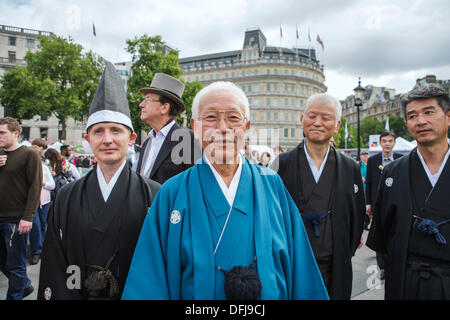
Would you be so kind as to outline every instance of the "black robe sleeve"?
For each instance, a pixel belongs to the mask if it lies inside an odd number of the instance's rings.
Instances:
[[[48,224],[41,257],[41,262],[39,278],[39,286],[37,300],[74,300],[83,299],[78,290],[74,289],[70,290],[67,285],[67,281],[71,274],[67,272],[68,268],[67,261],[63,248],[61,237],[64,228],[61,224],[61,216],[64,211],[60,209],[69,204],[62,200],[62,194],[59,192],[56,198],[50,209]]]

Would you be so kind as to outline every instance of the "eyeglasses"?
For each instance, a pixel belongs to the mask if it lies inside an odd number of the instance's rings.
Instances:
[[[156,99],[149,97],[147,97],[143,100],[147,103],[145,104],[150,104],[152,102],[162,102],[158,99]]]
[[[220,122],[221,118],[220,113],[222,113],[225,115],[223,117],[226,123],[230,127],[238,127],[243,125],[246,121],[246,117],[241,113],[237,111],[216,110],[214,111],[209,111],[200,117],[199,118],[203,123],[203,125],[208,126],[214,126]]]

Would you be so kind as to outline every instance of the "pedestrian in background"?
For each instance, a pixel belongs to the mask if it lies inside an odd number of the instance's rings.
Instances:
[[[7,300],[20,300],[32,293],[34,289],[26,273],[27,251],[27,233],[31,230],[33,218],[38,208],[43,180],[42,163],[38,153],[30,147],[21,146],[18,141],[21,130],[19,123],[12,117],[0,118],[0,147],[2,151],[0,157],[0,269],[8,279],[8,285]]]
[[[51,202],[51,191],[55,189],[55,182],[47,165],[42,161],[43,179],[43,184],[40,197],[40,204],[36,213],[33,219],[33,226],[29,234],[30,252],[30,265],[34,265],[39,262],[46,230],[47,226],[47,220],[48,212]],[[48,147],[46,142],[41,139],[36,139],[32,141],[32,148],[36,150],[42,156],[45,150]]]

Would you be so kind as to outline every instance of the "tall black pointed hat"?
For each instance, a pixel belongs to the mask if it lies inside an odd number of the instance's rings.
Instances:
[[[93,125],[102,122],[113,122],[122,124],[130,128],[134,132],[131,120],[129,107],[123,83],[112,63],[107,62],[89,110],[89,116],[86,127],[86,130]]]

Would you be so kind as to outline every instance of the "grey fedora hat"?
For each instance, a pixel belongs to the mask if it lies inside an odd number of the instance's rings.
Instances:
[[[175,103],[176,111],[178,114],[186,109],[181,99],[185,87],[184,83],[173,77],[163,73],[156,73],[150,85],[150,87],[146,88],[141,88],[140,92],[145,95],[149,93],[155,93],[168,98]]]

